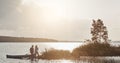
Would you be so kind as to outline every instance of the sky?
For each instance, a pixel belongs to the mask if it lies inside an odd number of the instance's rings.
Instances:
[[[0,35],[3,36],[8,36],[27,37],[33,37],[46,38],[50,38],[54,39],[61,40],[83,41],[90,38],[91,37],[90,30],[92,22],[92,18],[93,19],[97,20],[98,18],[102,19],[104,23],[107,27],[109,36],[109,39],[114,40],[120,40],[120,26],[119,28],[120,22],[120,0],[0,0]]]

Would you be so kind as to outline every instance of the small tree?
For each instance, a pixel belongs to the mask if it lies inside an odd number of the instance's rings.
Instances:
[[[98,42],[100,43],[103,42],[108,43],[108,32],[106,26],[104,26],[104,24],[102,20],[100,19],[96,20],[98,21],[93,20],[91,31],[92,36],[91,41],[95,43],[99,43]]]

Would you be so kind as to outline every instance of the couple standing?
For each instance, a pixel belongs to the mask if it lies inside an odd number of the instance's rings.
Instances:
[[[38,46],[36,44],[35,48],[34,48],[33,44],[30,49],[31,57],[32,58],[34,58],[35,56],[35,58],[39,56],[38,50]]]

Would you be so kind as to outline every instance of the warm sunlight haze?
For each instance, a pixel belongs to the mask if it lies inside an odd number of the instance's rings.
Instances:
[[[120,63],[120,0],[0,0],[0,63]]]
[[[119,23],[120,23],[119,18],[120,13],[120,9],[118,6],[120,5],[119,3],[120,1],[118,0],[112,0],[108,1],[100,0],[91,0],[93,1],[87,0],[17,0],[15,1],[7,1],[11,3],[7,3],[6,1],[1,1],[6,4],[1,4],[1,6],[0,6],[2,10],[0,12],[0,16],[2,16],[0,20],[1,22],[0,27],[1,25],[0,35],[5,36],[30,37],[49,38],[59,40],[78,41],[82,41],[91,37],[89,34],[91,20],[93,19],[97,19],[99,18],[103,20],[104,22],[108,27],[109,32],[109,36],[111,40],[119,40],[119,38],[120,30],[119,32],[120,27],[118,27]],[[5,7],[2,7],[3,6]]]

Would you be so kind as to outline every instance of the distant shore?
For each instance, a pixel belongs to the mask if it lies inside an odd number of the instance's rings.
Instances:
[[[26,37],[17,37],[5,36],[0,36],[0,42],[58,42],[58,40],[46,38],[38,38]]]

